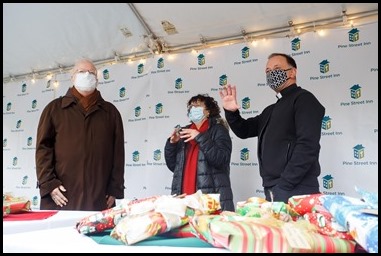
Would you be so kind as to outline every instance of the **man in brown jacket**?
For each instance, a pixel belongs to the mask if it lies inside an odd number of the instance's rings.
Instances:
[[[40,209],[50,209],[100,211],[115,206],[115,199],[124,199],[124,165],[125,161],[124,140],[124,131],[122,119],[119,111],[113,104],[104,100],[96,88],[98,83],[96,66],[90,61],[83,58],[75,64],[72,73],[72,81],[74,86],[69,88],[66,95],[53,100],[46,106],[41,114],[38,126],[36,148],[36,170],[41,199]]]

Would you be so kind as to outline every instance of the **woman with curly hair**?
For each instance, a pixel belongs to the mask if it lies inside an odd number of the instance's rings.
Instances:
[[[171,193],[179,195],[184,193],[188,195],[194,193],[199,190],[206,194],[220,194],[221,209],[225,211],[234,211],[233,196],[230,179],[230,162],[232,150],[232,141],[229,132],[229,127],[224,119],[220,116],[220,108],[214,98],[204,94],[199,94],[191,97],[187,104],[187,114],[190,120],[190,124],[182,128],[176,127],[166,142],[165,149],[165,160],[168,168],[173,174]]]

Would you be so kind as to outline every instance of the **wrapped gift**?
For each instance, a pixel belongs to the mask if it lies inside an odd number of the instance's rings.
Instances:
[[[215,247],[224,248],[237,253],[340,253],[354,252],[355,242],[353,241],[322,235],[317,232],[316,227],[307,221],[302,219],[295,221],[284,222],[272,216],[262,217],[245,217],[237,215],[232,215],[224,216],[222,211],[221,215],[204,215],[192,217],[189,223],[197,237],[209,243]]]
[[[292,219],[295,220],[300,216],[293,208],[283,202],[269,202],[262,198],[252,197],[247,200],[239,202],[237,204],[236,211],[239,215],[247,217],[259,217],[257,218],[266,217],[273,217],[284,221],[288,221]]]
[[[151,211],[146,213],[135,215],[127,216],[120,221],[111,232],[110,236],[122,242],[127,245],[131,245],[157,235],[162,234],[172,229],[178,228],[183,225],[187,222],[187,217],[180,217],[179,215],[173,214],[162,213]]]
[[[320,198],[324,206],[332,215],[341,226],[346,227],[349,232],[358,244],[359,243],[367,252],[378,253],[378,215],[369,214],[364,212],[364,209],[373,209],[365,202],[360,199],[347,196],[326,195]]]
[[[223,219],[227,221],[229,220],[233,220],[236,218],[233,216],[240,217],[240,216],[230,214],[225,216],[223,211],[221,214],[217,215],[198,215],[191,217],[190,216],[189,223],[193,234],[200,239],[210,244],[214,247],[220,248],[224,248],[224,246],[214,239],[214,238],[209,227],[211,222],[217,220]]]
[[[355,243],[352,241],[325,236],[314,231],[314,227],[310,226],[302,220],[296,222],[292,221],[287,223],[276,219],[271,219],[263,220],[260,218],[247,218],[240,220],[233,221],[215,220],[210,221],[210,234],[217,243],[222,245],[226,248],[233,252],[242,253],[333,253],[349,253],[354,252]]]
[[[354,240],[354,239],[347,229],[338,224],[337,222],[329,212],[312,212],[310,213],[305,213],[303,216],[304,220],[305,219],[316,226],[318,231],[320,234],[338,238],[350,240]]]
[[[9,194],[3,194],[3,217],[9,214],[27,212],[31,210],[31,205],[30,200],[29,200],[24,197],[16,197],[11,194],[7,193]]]
[[[153,208],[149,211],[139,214],[128,214],[115,226],[110,235],[114,238],[128,245],[134,244],[160,234],[166,233],[179,228],[189,223],[189,217],[205,214],[215,213],[221,209],[219,200],[219,196],[207,194],[202,194],[201,190],[196,192],[195,194],[177,197],[169,196],[162,196],[156,199],[153,204]]]
[[[310,194],[308,195],[302,195],[292,196],[288,201],[288,205],[301,216],[302,216],[307,213],[319,212],[326,211],[322,205],[319,199],[323,194]]]
[[[98,213],[91,214],[90,216],[87,216],[76,223],[76,228],[80,234],[85,234],[98,233],[108,229],[114,228],[121,219],[129,214],[138,214],[150,211],[155,207],[153,203],[159,196],[148,197],[148,198],[132,200],[125,200],[120,204],[112,208],[104,210]]]

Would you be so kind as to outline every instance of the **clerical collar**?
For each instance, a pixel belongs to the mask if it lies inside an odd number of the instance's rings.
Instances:
[[[281,99],[282,97],[282,95],[279,91],[276,95],[277,99]]]

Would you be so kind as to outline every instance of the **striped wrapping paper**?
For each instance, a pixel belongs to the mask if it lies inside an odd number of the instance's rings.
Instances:
[[[235,253],[289,253],[293,252],[298,253],[349,253],[354,252],[355,243],[351,241],[322,235],[318,233],[313,225],[304,220],[285,222],[272,218],[259,218],[236,216],[198,216],[191,219],[190,224],[194,231],[197,237],[211,244],[215,247],[223,247]]]

